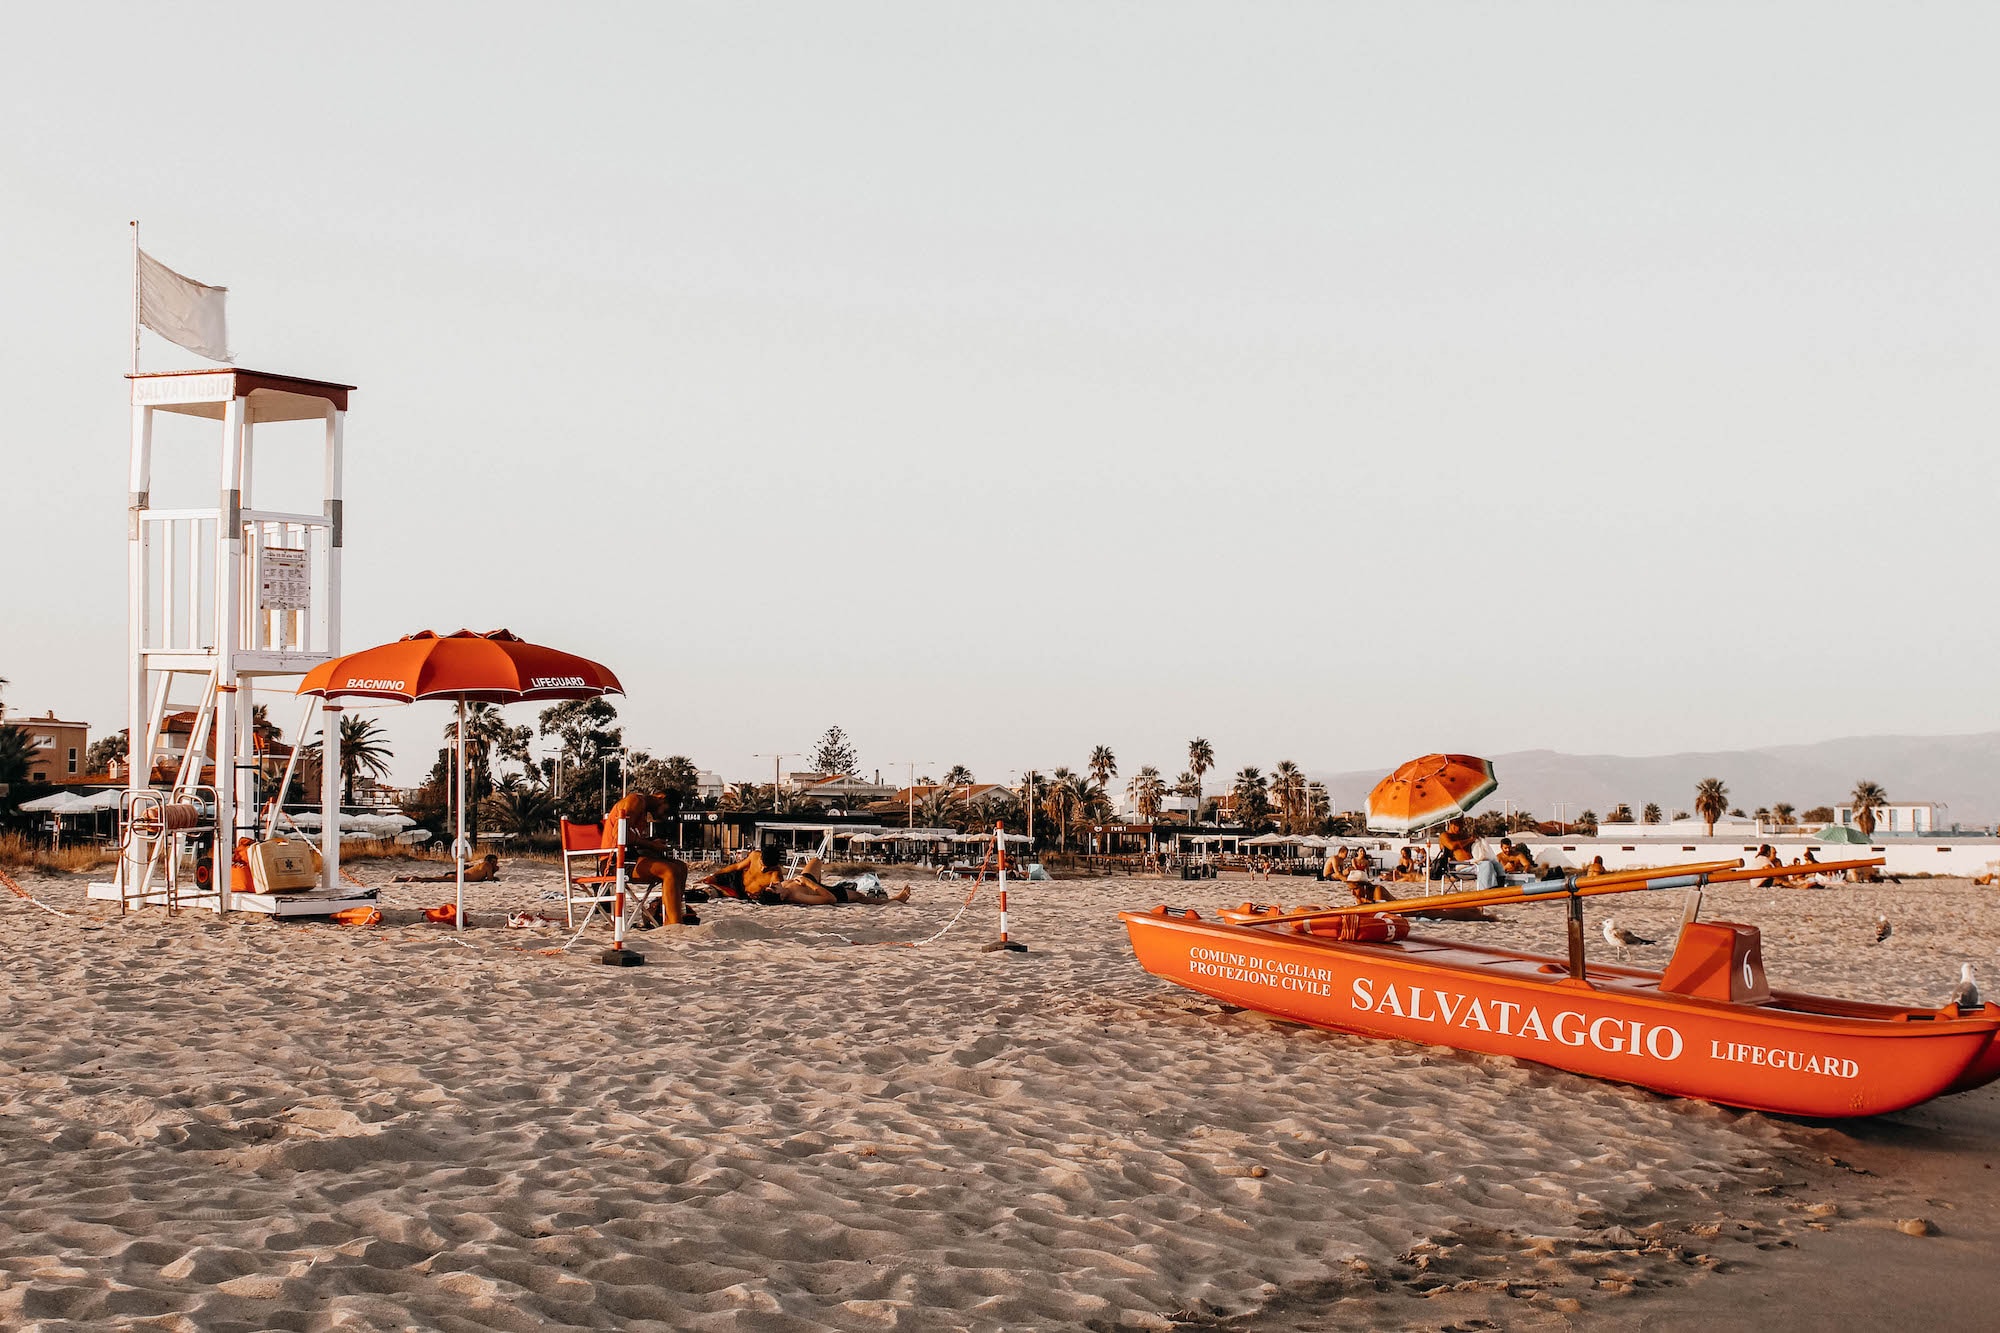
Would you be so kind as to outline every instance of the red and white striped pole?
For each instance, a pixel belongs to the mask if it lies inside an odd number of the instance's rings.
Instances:
[[[612,945],[600,958],[601,963],[614,966],[642,966],[646,960],[643,954],[625,948],[628,825],[625,818],[618,820]]]
[[[1026,945],[1010,940],[1008,930],[1007,885],[1007,866],[1004,825],[996,821],[994,832],[995,847],[998,869],[999,923],[999,939],[989,944],[981,951],[990,952],[1006,951],[1013,952],[1026,952]]]

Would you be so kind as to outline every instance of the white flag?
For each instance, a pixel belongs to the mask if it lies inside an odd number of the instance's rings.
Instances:
[[[227,349],[225,314],[226,288],[201,284],[172,270],[140,251],[138,255],[139,323],[171,341],[209,359],[225,362],[232,360]]]

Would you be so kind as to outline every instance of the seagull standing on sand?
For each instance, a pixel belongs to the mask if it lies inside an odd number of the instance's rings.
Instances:
[[[1642,937],[1631,931],[1617,926],[1614,919],[1608,917],[1603,923],[1603,934],[1606,941],[1616,947],[1621,961],[1625,958],[1627,946],[1646,946],[1655,943],[1653,939]]]
[[[1962,1011],[1978,1009],[1983,1004],[1971,963],[1963,963],[1959,983],[1950,1000]]]
[[[1886,915],[1878,915],[1874,942],[1878,944],[1886,941],[1892,935],[1892,925]]]

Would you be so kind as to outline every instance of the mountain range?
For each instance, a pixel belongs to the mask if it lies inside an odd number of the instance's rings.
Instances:
[[[1669,818],[1676,810],[1692,810],[1696,784],[1714,776],[1726,783],[1731,806],[1748,811],[1786,801],[1800,811],[1845,800],[1862,779],[1880,783],[1893,802],[1933,802],[1948,807],[1938,812],[1941,826],[1991,827],[2000,815],[2000,731],[1956,736],[1866,736],[1754,749],[1647,756],[1575,755],[1545,749],[1489,756],[1501,785],[1481,808],[1526,807],[1544,819],[1555,818],[1555,804],[1563,802],[1570,817],[1587,808],[1602,816],[1622,800],[1638,813],[1648,801],[1658,803]],[[1334,810],[1359,809],[1370,789],[1389,769],[1310,773],[1327,784]]]

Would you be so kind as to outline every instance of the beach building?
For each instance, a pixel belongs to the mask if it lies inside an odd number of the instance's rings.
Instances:
[[[1650,824],[1635,822],[1599,822],[1598,835],[1601,839],[1638,838],[1675,839],[1697,836],[1705,838],[1711,835],[1707,821],[1699,818],[1683,818]],[[1715,820],[1713,832],[1716,838],[1729,838],[1757,836],[1764,832],[1756,819],[1746,816],[1725,815]]]
[[[42,717],[15,717],[10,723],[26,732],[30,758],[27,776],[30,781],[51,784],[82,775],[83,757],[88,747],[88,723],[58,719],[51,710]]]
[[[1943,828],[1943,813],[1949,808],[1933,802],[1896,802],[1877,807],[1874,813],[1875,831],[1879,833],[1925,835]],[[1851,803],[1834,805],[1836,824],[1856,828],[1855,808]]]
[[[894,785],[870,781],[855,774],[828,774],[815,772],[789,774],[787,787],[796,800],[829,809],[858,810],[891,797],[897,790]]]
[[[1818,836],[1758,832],[1752,820],[1748,829],[1725,830],[1720,821],[1712,838],[1701,827],[1685,833],[1662,833],[1663,826],[1601,826],[1598,836],[1514,834],[1513,839],[1541,861],[1565,869],[1579,869],[1601,856],[1608,870],[1642,869],[1701,861],[1751,859],[1760,847],[1768,844],[1786,864],[1802,860],[1808,850],[1821,862],[1875,856],[1884,857],[1883,873],[1896,876],[1975,876],[2000,870],[2000,842],[1993,835],[1948,833],[1884,835],[1881,829],[1866,843],[1833,842]],[[1606,833],[1607,828],[1646,830],[1643,834]]]
[[[789,850],[810,850],[820,847],[829,835],[870,834],[884,829],[880,820],[862,816],[829,814],[802,817],[796,812],[703,810],[689,809],[663,815],[655,822],[666,829],[668,840],[682,858],[692,861],[731,860],[764,843],[773,841]]]

